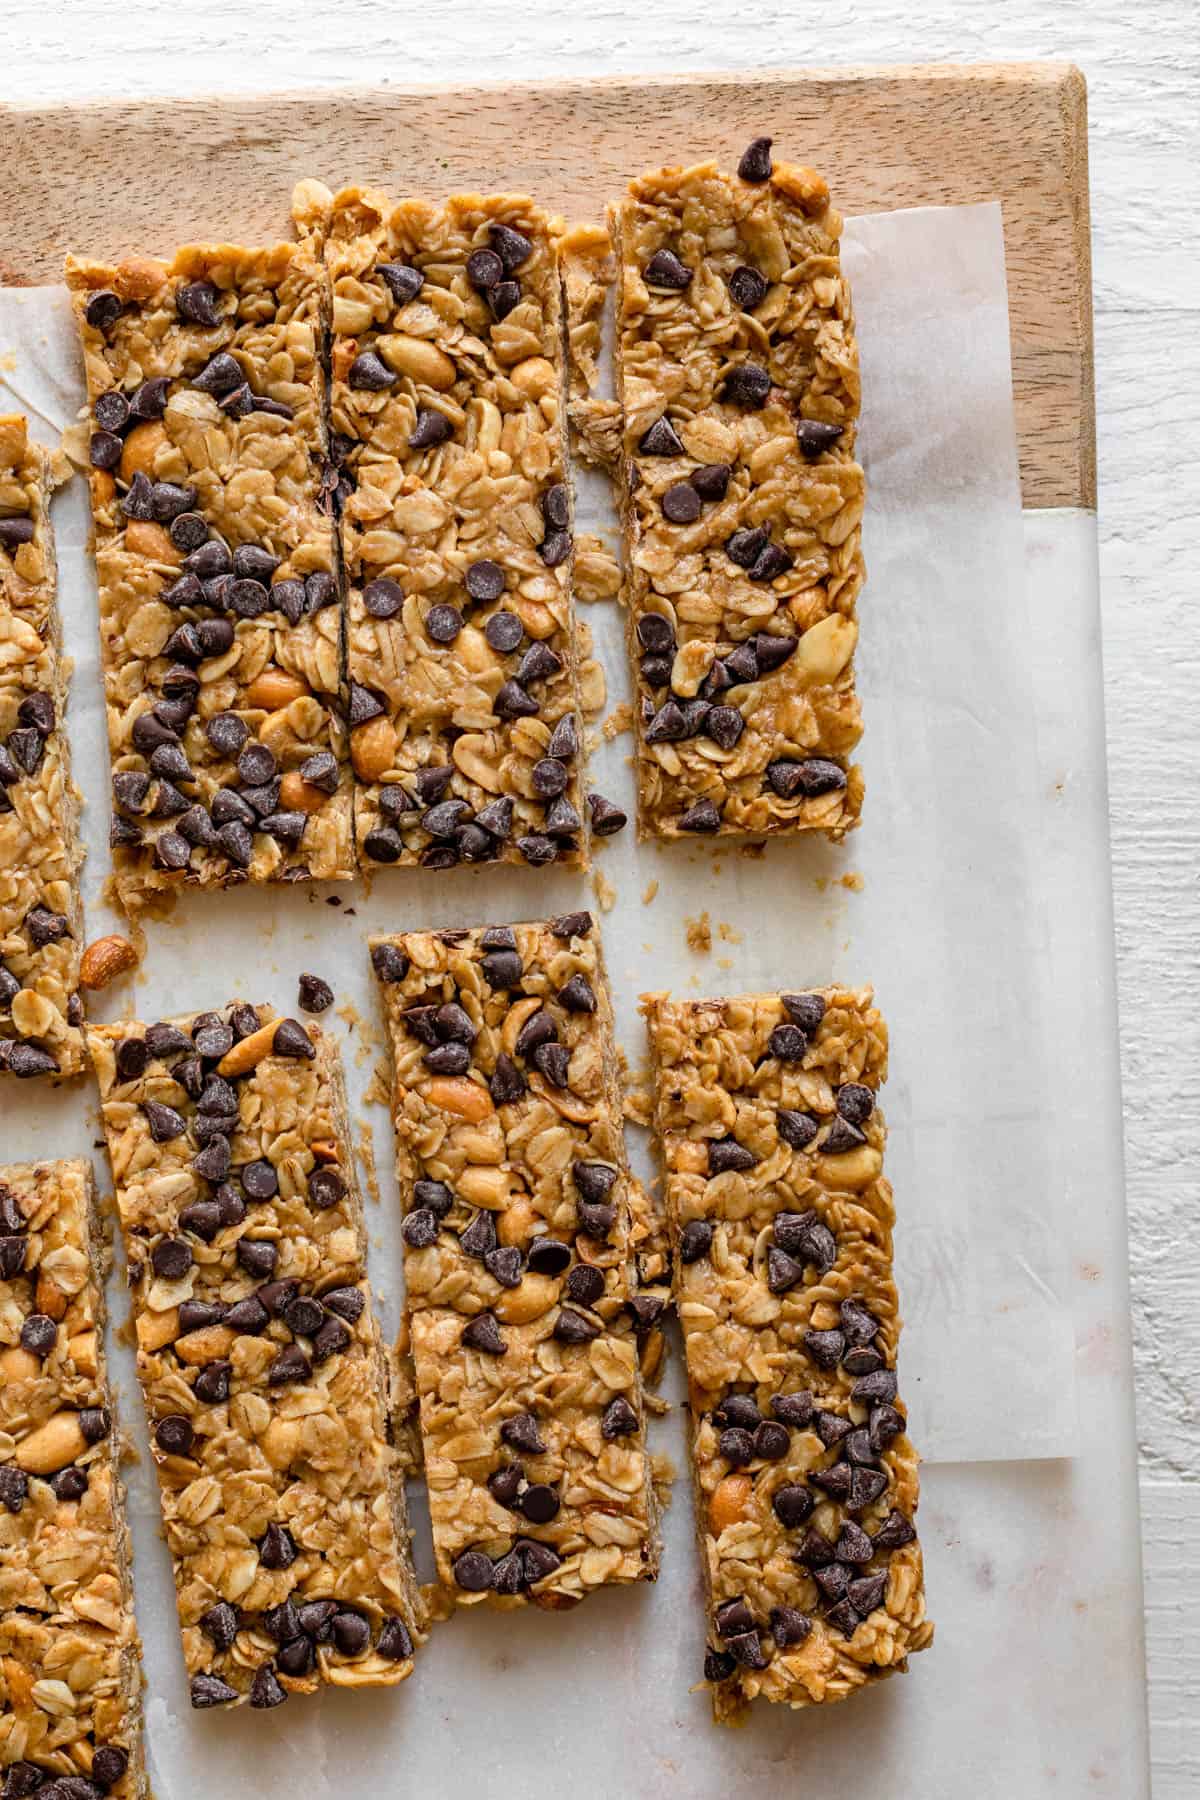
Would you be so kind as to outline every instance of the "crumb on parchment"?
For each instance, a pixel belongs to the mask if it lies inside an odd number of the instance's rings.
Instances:
[[[605,720],[602,727],[602,736],[605,742],[613,742],[615,738],[632,730],[633,722],[633,711],[629,702],[621,701]]]
[[[712,934],[708,911],[704,911],[697,918],[685,917],[685,931],[688,948],[695,954],[709,954],[712,948]]]
[[[647,885],[641,896],[643,905],[647,905],[653,902],[659,891],[659,882],[656,878],[650,880]]]
[[[602,912],[606,913],[612,910],[617,897],[617,892],[613,884],[600,869],[595,869],[592,874],[591,883],[598,904]]]
[[[724,921],[718,921],[718,936],[722,942],[734,945],[740,945],[744,940],[744,934],[729,923]]]
[[[862,892],[865,887],[865,879],[859,871],[848,871],[839,878],[839,884],[843,889],[853,892]]]

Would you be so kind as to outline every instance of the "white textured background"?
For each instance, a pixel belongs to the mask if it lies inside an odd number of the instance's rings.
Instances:
[[[1195,1800],[1200,1790],[1200,1518],[1200,1064],[1200,480],[1200,34],[1193,0],[955,0],[914,6],[911,0],[717,0],[559,0],[552,8],[529,0],[383,0],[189,0],[0,0],[0,98],[25,102],[376,81],[416,82],[860,62],[1071,58],[1089,78],[1100,471],[1100,535],[1132,1269],[1137,1353],[1155,1800]],[[789,147],[819,163],[819,144]]]

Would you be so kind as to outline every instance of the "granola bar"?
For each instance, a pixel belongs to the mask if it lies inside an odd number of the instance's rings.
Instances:
[[[66,270],[83,342],[92,418],[91,487],[100,596],[101,644],[113,771],[113,851],[120,897],[134,911],[186,884],[210,889],[240,882],[347,877],[353,873],[351,782],[339,709],[344,635],[326,477],[322,342],[327,282],[310,246],[282,244],[261,251],[207,244],[180,249],[171,263],[132,257],[112,267],[71,257]]]
[[[637,687],[640,832],[644,836],[773,834],[817,830],[839,839],[858,822],[862,798],[861,770],[848,760],[862,730],[851,662],[857,638],[855,606],[864,577],[860,540],[865,478],[853,456],[860,381],[850,296],[839,266],[840,220],[821,177],[809,169],[771,162],[768,139],[756,141],[732,178],[712,163],[642,176],[611,215],[621,262],[617,344],[618,387],[624,410],[623,516],[629,589],[628,634]]]
[[[356,831],[364,862],[444,867],[492,860],[586,865],[578,662],[571,594],[573,555],[572,500],[564,453],[564,367],[560,281],[553,224],[525,198],[458,196],[439,206],[351,188],[330,199],[320,229],[333,291],[331,410],[348,599],[351,752],[356,776]]]
[[[595,926],[586,912],[543,923],[408,934],[371,940],[393,1056],[396,1154],[405,1214],[406,1284],[436,1556],[440,1576],[457,1601],[566,1607],[600,1585],[654,1578],[659,1554],[656,1508],[645,1444],[638,1339],[654,1328],[665,1301],[639,1289],[631,1231],[635,1187],[625,1157],[610,1004]]]
[[[78,1074],[83,1065],[79,968],[83,932],[79,885],[78,793],[71,779],[68,744],[63,726],[68,684],[60,649],[49,497],[60,476],[54,457],[30,440],[23,416],[0,417],[0,1071],[22,1076]]]
[[[0,1167],[0,1786],[5,1796],[110,1796],[114,1800],[139,1800],[148,1794],[142,1754],[140,1646],[134,1618],[124,1497],[104,1359],[104,1278],[107,1250],[97,1215],[90,1165],[81,1160]]]
[[[568,412],[575,448],[587,463],[613,474],[619,467],[622,447],[620,402],[601,394],[600,358],[606,300],[616,276],[616,262],[609,232],[600,225],[576,225],[565,231],[558,242],[567,330],[568,374]]]
[[[193,1707],[244,1703],[267,1709],[323,1683],[354,1687],[396,1684],[410,1674],[420,1608],[411,1570],[403,1490],[387,1423],[387,1370],[365,1275],[365,1233],[336,1052],[320,1031],[257,1006],[239,1005],[163,1023],[98,1027],[89,1032],[128,1259],[140,1376],[150,1420]]]
[[[882,1167],[885,1130],[875,1095],[886,1074],[887,1035],[869,989],[830,988],[817,992],[690,1002],[651,994],[644,1001],[656,1065],[656,1127],[664,1162],[667,1208],[676,1255],[675,1293],[688,1366],[698,1527],[712,1634],[705,1667],[717,1719],[729,1722],[757,1695],[795,1707],[845,1698],[872,1680],[905,1668],[907,1655],[928,1646],[934,1629],[925,1618],[921,1551],[915,1533],[918,1461],[897,1393],[896,1361],[900,1324],[892,1266],[893,1201]]]

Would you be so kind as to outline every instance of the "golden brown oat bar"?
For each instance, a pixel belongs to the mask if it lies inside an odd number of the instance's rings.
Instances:
[[[249,250],[217,245],[182,248],[171,263],[132,258],[113,267],[69,258],[67,274],[82,337],[92,415],[91,484],[101,611],[101,643],[113,767],[114,859],[122,899],[132,909],[180,886],[349,876],[353,871],[350,779],[339,712],[343,633],[325,464],[324,383],[319,360],[328,284],[308,245]]]
[[[568,413],[574,436],[574,446],[586,462],[612,473],[619,467],[621,456],[621,403],[601,395],[600,362],[604,311],[607,295],[617,273],[611,237],[602,225],[576,225],[567,230],[558,241],[567,329],[568,367]]]
[[[140,1647],[133,1611],[129,1544],[104,1356],[104,1276],[108,1249],[100,1228],[89,1165],[77,1160],[0,1167],[0,1786],[5,1796],[50,1795],[84,1794],[136,1800],[148,1794],[142,1756]]]
[[[596,929],[586,912],[544,923],[411,934],[372,940],[393,1057],[397,1163],[405,1213],[406,1283],[436,1555],[440,1574],[457,1600],[564,1607],[601,1585],[655,1577],[659,1552],[656,1510],[645,1443],[638,1341],[655,1329],[664,1298],[637,1286],[635,1188],[625,1157],[611,1011]]]
[[[892,1267],[893,1194],[881,1171],[885,1128],[874,1097],[886,1074],[887,1035],[869,990],[828,989],[810,993],[691,1002],[651,994],[644,1003],[656,1065],[656,1127],[664,1162],[667,1210],[676,1254],[675,1297],[684,1334],[693,1420],[692,1450],[701,1556],[708,1591],[711,1643],[704,1667],[718,1720],[729,1721],[756,1695],[798,1706],[843,1699],[873,1679],[905,1668],[907,1655],[928,1646],[934,1629],[925,1619],[921,1554],[913,1523],[918,1497],[917,1460],[897,1393],[896,1358],[900,1325]]]
[[[357,776],[356,831],[365,861],[442,868],[461,862],[585,863],[577,657],[572,606],[572,503],[564,456],[564,367],[559,269],[552,223],[528,198],[458,196],[439,206],[351,188],[330,201],[322,227],[333,290],[332,421],[340,478],[342,546],[348,580],[351,755]]]
[[[711,163],[642,176],[611,215],[621,261],[616,368],[625,413],[623,511],[629,588],[628,634],[637,675],[640,833],[735,835],[821,830],[838,839],[858,822],[862,797],[861,771],[847,760],[862,732],[853,674],[856,599],[864,579],[860,537],[865,482],[853,454],[860,386],[850,296],[838,262],[841,224],[822,179],[811,170],[770,162],[769,140],[759,140],[731,178]]]
[[[336,1052],[318,1029],[242,1004],[174,1021],[95,1028],[89,1033],[128,1259],[140,1376],[150,1420],[193,1707],[243,1702],[265,1709],[326,1682],[341,1686],[392,1685],[410,1674],[420,1609],[411,1569],[403,1489],[387,1423],[387,1371],[365,1274],[365,1233]]]
[[[63,727],[68,685],[60,653],[53,540],[49,520],[49,496],[60,477],[54,457],[29,439],[24,417],[0,417],[0,1071],[22,1076],[77,1073],[83,1066],[79,969],[83,931],[79,887],[78,794],[71,779],[67,738]]]

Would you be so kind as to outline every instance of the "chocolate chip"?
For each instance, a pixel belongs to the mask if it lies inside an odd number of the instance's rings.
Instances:
[[[522,266],[532,253],[534,246],[530,239],[518,230],[504,223],[491,223],[489,227],[489,236],[494,250],[499,254],[505,274],[510,274],[516,269]]]
[[[297,1620],[301,1631],[314,1643],[328,1643],[332,1637],[333,1621],[339,1610],[338,1602],[330,1599],[321,1599],[303,1603],[297,1609]]]
[[[845,1348],[845,1342],[842,1332],[835,1330],[809,1330],[804,1333],[803,1340],[807,1353],[817,1366],[827,1371],[837,1367]]]
[[[312,1356],[314,1364],[318,1365],[326,1361],[335,1354],[340,1354],[347,1349],[351,1341],[351,1332],[339,1317],[327,1317],[324,1321],[312,1340]]]
[[[713,1422],[719,1427],[738,1427],[751,1433],[755,1431],[761,1421],[761,1411],[752,1395],[732,1391],[725,1396],[713,1411]]]
[[[44,1313],[30,1313],[23,1322],[19,1336],[20,1345],[29,1353],[42,1359],[50,1355],[57,1343],[58,1328],[54,1320]]]
[[[681,1233],[679,1245],[680,1260],[685,1265],[693,1264],[709,1254],[715,1229],[709,1220],[696,1219],[688,1222]]]
[[[858,1524],[852,1521],[846,1521],[843,1525],[836,1547],[836,1554],[841,1562],[853,1565],[864,1565],[871,1562],[874,1551],[873,1541]]]
[[[359,352],[350,366],[348,378],[350,389],[372,392],[382,391],[394,385],[397,376],[374,350]]]
[[[639,442],[639,449],[642,454],[663,457],[682,455],[686,452],[674,426],[667,415],[663,414],[646,429]]]
[[[786,799],[819,797],[846,788],[847,779],[845,771],[828,759],[811,758],[800,761],[777,760],[769,764],[766,771],[768,784],[779,797]]]
[[[693,271],[671,251],[665,248],[657,250],[643,270],[643,278],[649,286],[663,288],[673,291],[682,291],[692,282]]]
[[[129,1762],[128,1751],[117,1745],[103,1745],[96,1748],[93,1755],[91,1770],[91,1781],[106,1793],[125,1775]]]
[[[509,1510],[516,1510],[517,1499],[524,1476],[520,1464],[509,1464],[494,1472],[487,1478],[487,1486],[493,1498],[502,1506]]]
[[[729,291],[736,306],[743,311],[753,313],[762,302],[768,292],[768,283],[759,271],[747,265],[739,265],[729,278]]]
[[[796,651],[799,640],[795,636],[759,632],[754,639],[755,655],[760,675],[771,673],[786,663]],[[752,578],[757,579],[761,558],[755,562]]]
[[[502,684],[493,701],[493,709],[497,716],[504,720],[513,720],[518,718],[536,716],[539,710],[538,702],[531,697],[518,681],[508,680]]]
[[[553,530],[548,532],[538,548],[541,559],[548,568],[557,567],[567,560],[570,555],[572,547],[572,539],[569,533],[563,530]]]
[[[808,1147],[816,1137],[820,1124],[810,1113],[789,1109],[779,1109],[776,1114],[776,1126],[779,1137],[793,1150],[799,1151]]]
[[[371,1635],[368,1621],[359,1613],[346,1609],[338,1612],[332,1620],[332,1639],[338,1651],[345,1656],[359,1656],[369,1647]]]
[[[9,1234],[0,1235],[0,1279],[14,1280],[23,1271],[26,1255],[26,1237]]]
[[[770,1629],[777,1650],[788,1649],[805,1641],[812,1631],[812,1618],[795,1608],[781,1606],[772,1609],[770,1615]]]
[[[767,1274],[767,1285],[770,1292],[776,1294],[784,1294],[803,1280],[803,1267],[784,1251],[773,1245],[768,1247],[766,1260]]]
[[[859,1147],[866,1142],[864,1134],[856,1127],[838,1115],[831,1122],[821,1146],[822,1153],[829,1155],[838,1155],[847,1153]]]
[[[464,582],[468,595],[474,600],[480,602],[491,602],[499,599],[505,590],[506,580],[503,568],[495,561],[484,558],[472,562],[466,569]],[[514,615],[500,615],[511,619]],[[515,643],[506,647],[515,648]]]
[[[888,1404],[872,1408],[868,1423],[868,1441],[873,1452],[877,1455],[892,1441],[903,1432],[905,1425],[904,1419],[896,1409]]]
[[[807,1050],[807,1040],[803,1032],[797,1027],[786,1022],[773,1028],[768,1041],[768,1050],[770,1055],[783,1062],[797,1062],[802,1060]]]
[[[190,1686],[190,1702],[193,1709],[208,1709],[237,1701],[240,1697],[237,1690],[222,1678],[212,1674],[199,1673],[192,1676]]]
[[[753,1630],[727,1639],[727,1646],[736,1663],[744,1667],[756,1670],[767,1668],[767,1660],[762,1650],[758,1630]]]
[[[592,1308],[605,1291],[605,1280],[603,1272],[589,1264],[581,1263],[574,1267],[566,1280],[566,1296],[579,1306]]]
[[[771,1405],[774,1417],[782,1424],[792,1428],[805,1429],[811,1424],[814,1411],[814,1400],[811,1391],[803,1390],[787,1394],[777,1395],[772,1398]]]
[[[570,1053],[566,1046],[556,1043],[545,1043],[540,1045],[533,1051],[532,1061],[541,1074],[556,1088],[565,1089],[569,1086],[569,1075]]]
[[[895,1371],[890,1369],[880,1369],[857,1380],[850,1393],[853,1403],[862,1405],[891,1404],[897,1398],[898,1382]]]
[[[623,1396],[616,1396],[605,1409],[601,1421],[601,1433],[606,1441],[614,1441],[621,1437],[635,1434],[639,1428],[638,1416],[634,1409]]]
[[[484,1311],[471,1320],[463,1330],[461,1340],[465,1346],[490,1355],[501,1356],[507,1353],[508,1347],[504,1341],[496,1317],[489,1311]]]
[[[171,1455],[187,1456],[192,1446],[195,1434],[190,1420],[183,1414],[170,1414],[161,1419],[155,1427],[155,1440],[160,1449]]]
[[[400,1618],[392,1616],[384,1619],[376,1644],[376,1653],[390,1661],[405,1661],[413,1656],[413,1644],[408,1628]]]
[[[267,1240],[256,1240],[244,1237],[237,1243],[235,1255],[239,1266],[257,1280],[265,1281],[273,1274],[278,1256],[278,1248],[275,1242]]]
[[[679,741],[687,736],[686,718],[678,703],[673,699],[668,699],[652,718],[644,733],[645,742],[649,744]]]
[[[719,501],[725,497],[731,476],[731,468],[727,463],[701,465],[693,470],[689,478],[691,484],[703,501]]]
[[[435,408],[420,407],[417,412],[414,427],[408,438],[409,448],[420,450],[432,448],[448,440],[453,434],[453,425],[444,413]]]
[[[792,567],[792,559],[789,553],[780,546],[768,543],[758,555],[749,571],[750,580],[756,582],[764,582],[775,579]]]
[[[754,1437],[750,1431],[739,1426],[729,1426],[719,1434],[718,1445],[720,1454],[734,1467],[744,1466],[755,1458]]]
[[[802,419],[797,423],[797,439],[800,450],[807,459],[812,460],[831,449],[843,435],[844,427],[822,421]]]
[[[718,1634],[725,1639],[755,1629],[755,1620],[750,1608],[743,1597],[739,1596],[722,1603],[715,1611],[714,1622]]]
[[[557,1316],[553,1330],[553,1336],[558,1340],[567,1344],[580,1345],[591,1341],[598,1337],[601,1329],[600,1325],[582,1314],[569,1307],[562,1307]]]
[[[425,278],[421,271],[403,263],[380,263],[375,265],[374,273],[383,279],[395,304],[400,307],[417,296],[424,286]]]
[[[845,1083],[838,1089],[835,1102],[838,1114],[852,1125],[862,1126],[874,1110],[875,1098],[870,1088],[860,1083]]]
[[[715,805],[711,800],[699,800],[678,819],[679,830],[705,834],[718,832],[720,825],[720,816]]]
[[[854,1580],[849,1584],[848,1595],[851,1604],[859,1615],[865,1617],[883,1603],[888,1577],[884,1571]]]
[[[495,1570],[491,1558],[482,1552],[469,1550],[459,1555],[451,1566],[456,1584],[467,1592],[487,1592],[494,1586]]]
[[[92,467],[102,470],[111,471],[120,463],[124,447],[121,438],[111,431],[102,429],[92,433],[89,442],[89,460]],[[16,547],[11,541],[15,535],[11,527],[13,522],[5,521],[8,528],[3,535],[6,548]],[[33,522],[29,519],[27,536],[23,533],[16,537],[16,542],[30,542],[33,536]]]
[[[316,1050],[305,1028],[295,1020],[284,1018],[277,1023],[273,1039],[273,1053],[281,1057],[312,1060],[316,1055]]]
[[[402,1236],[406,1244],[412,1249],[421,1249],[430,1247],[437,1241],[438,1231],[437,1221],[433,1213],[426,1208],[417,1208],[409,1213],[404,1220],[402,1227]]]
[[[28,727],[44,738],[49,736],[55,727],[56,713],[54,701],[49,694],[38,691],[26,695],[19,704],[17,716],[22,726]]]
[[[591,985],[581,972],[575,972],[558,992],[557,998],[560,1004],[569,1012],[575,1014],[594,1014],[597,1009],[597,1000]]]
[[[825,1601],[830,1604],[834,1604],[843,1599],[847,1592],[851,1578],[849,1569],[839,1561],[833,1561],[814,1570],[813,1579]]]
[[[781,997],[783,1005],[790,1019],[811,1037],[822,1023],[826,1009],[826,1003],[819,993],[793,994],[785,993]]]
[[[862,1303],[851,1298],[843,1300],[839,1307],[840,1324],[849,1345],[869,1345],[880,1330],[879,1321]]]
[[[691,524],[701,515],[701,497],[692,484],[686,481],[674,484],[666,489],[662,499],[663,516],[670,522],[678,524]]]
[[[523,1516],[533,1524],[547,1524],[556,1517],[560,1509],[560,1500],[557,1491],[548,1484],[535,1483],[527,1487],[519,1498],[518,1506]]]
[[[257,1296],[251,1295],[233,1304],[224,1315],[221,1323],[238,1335],[259,1336],[268,1328],[270,1314]]]
[[[108,1436],[111,1428],[111,1419],[108,1410],[103,1407],[82,1408],[78,1416],[79,1425],[86,1442],[90,1445],[98,1443]]]
[[[753,140],[744,152],[738,164],[738,174],[741,180],[748,183],[758,185],[768,182],[771,177],[773,168],[770,152],[773,140],[769,137],[758,137]]]
[[[99,290],[90,295],[84,307],[84,316],[87,324],[95,329],[107,333],[123,313],[124,305],[119,296],[111,290]]]
[[[845,1501],[847,1509],[852,1512],[861,1512],[874,1503],[886,1490],[889,1478],[883,1471],[868,1467],[856,1466],[850,1471],[851,1479]]]
[[[706,1649],[703,1666],[704,1680],[711,1682],[720,1682],[733,1674],[736,1665],[732,1656],[725,1652]]]
[[[516,1065],[506,1053],[500,1053],[489,1081],[489,1091],[493,1102],[497,1107],[515,1103],[523,1098],[527,1090],[525,1079]]]
[[[627,815],[625,811],[598,792],[592,791],[587,794],[587,804],[589,809],[591,829],[594,835],[602,837],[613,835],[622,830],[627,823]]]
[[[89,1480],[87,1471],[75,1466],[68,1466],[51,1476],[51,1486],[57,1500],[64,1502],[73,1502],[81,1499],[88,1489]]]
[[[897,1510],[893,1509],[874,1535],[873,1546],[876,1551],[882,1550],[889,1551],[899,1548],[915,1540],[916,1536],[915,1528],[909,1519]]]
[[[550,921],[551,934],[558,939],[564,941],[589,936],[593,926],[593,919],[589,912],[581,910],[560,915]]]
[[[497,1246],[497,1236],[495,1222],[491,1213],[485,1210],[479,1210],[460,1236],[460,1244],[464,1253],[481,1260]]]
[[[732,1171],[745,1171],[755,1166],[758,1160],[754,1153],[731,1137],[709,1141],[707,1155],[708,1175],[713,1176]]]
[[[496,250],[480,247],[471,252],[467,259],[466,270],[468,279],[476,289],[485,292],[502,280],[505,272],[504,264],[501,257]]]
[[[763,1421],[756,1429],[754,1435],[754,1453],[756,1457],[771,1461],[777,1461],[787,1456],[789,1448],[789,1437],[788,1430],[783,1424],[771,1421]]]
[[[249,1703],[252,1708],[263,1710],[270,1709],[285,1703],[287,1694],[277,1678],[273,1669],[264,1664],[256,1670],[249,1692]]]
[[[444,603],[439,607],[431,607],[425,615],[425,632],[437,644],[452,644],[462,628],[462,615],[457,607]]]
[[[500,1428],[501,1439],[511,1447],[529,1455],[542,1454],[546,1448],[536,1415],[526,1411],[504,1421]]]
[[[725,400],[746,410],[759,410],[764,407],[770,394],[772,383],[769,371],[761,366],[748,362],[742,362],[730,370],[725,379],[722,394]]]
[[[232,1365],[229,1361],[218,1360],[205,1365],[198,1374],[194,1389],[196,1396],[206,1404],[219,1404],[228,1399],[232,1380]]]
[[[284,1347],[267,1367],[266,1374],[268,1385],[273,1388],[308,1381],[312,1375],[312,1366],[309,1358],[296,1343]]]
[[[497,322],[508,316],[521,301],[521,291],[519,283],[514,280],[505,280],[497,283],[486,291],[486,297],[489,308]]]

